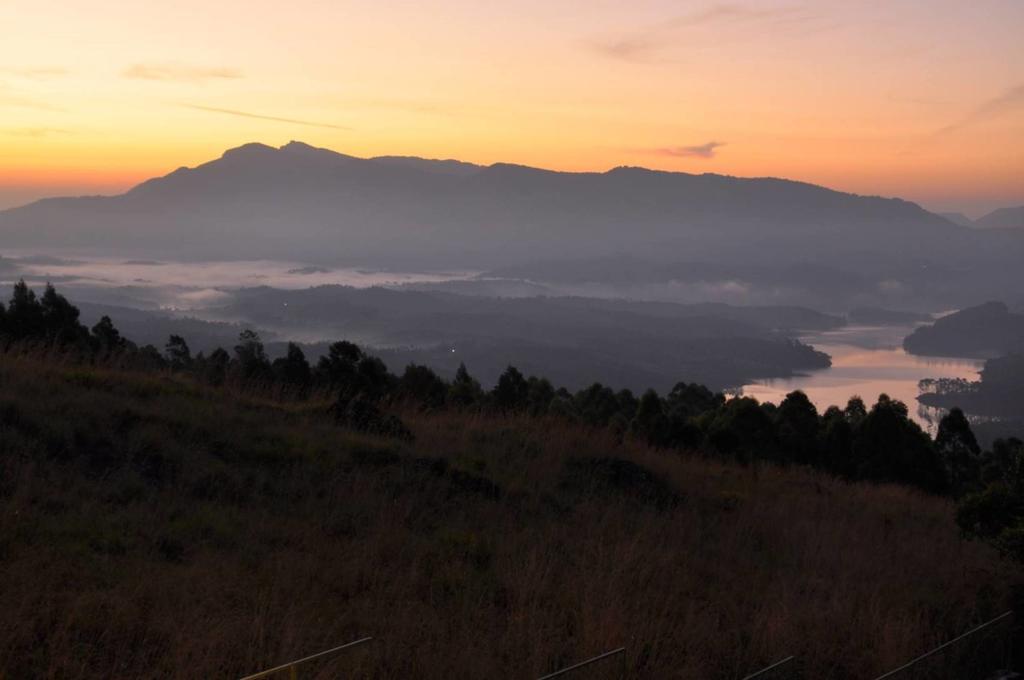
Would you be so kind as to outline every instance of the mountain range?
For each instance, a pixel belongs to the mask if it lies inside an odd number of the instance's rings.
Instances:
[[[231,149],[214,161],[146,181],[119,196],[46,199],[0,213],[0,239],[6,247],[183,259],[268,259],[380,267],[489,269],[528,266],[543,261],[557,264],[627,257],[651,270],[698,270],[713,262],[716,277],[733,281],[752,268],[798,266],[803,287],[821,289],[824,279],[843,279],[853,272],[865,282],[854,304],[913,305],[913,296],[889,293],[911,289],[926,296],[937,283],[954,291],[967,286],[973,296],[998,296],[1020,276],[1008,271],[1024,258],[1024,230],[982,230],[966,228],[901,199],[860,196],[789,180],[655,171],[625,166],[602,172],[557,172],[503,163],[483,166],[457,161],[398,157],[358,158],[294,141],[279,148],[254,143]],[[775,274],[761,272],[762,280],[775,280]]]

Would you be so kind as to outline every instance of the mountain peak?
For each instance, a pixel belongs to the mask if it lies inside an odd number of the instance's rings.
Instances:
[[[263,156],[269,153],[276,153],[278,150],[268,145],[256,142],[251,142],[226,150],[221,157],[225,159],[232,158],[250,158]]]

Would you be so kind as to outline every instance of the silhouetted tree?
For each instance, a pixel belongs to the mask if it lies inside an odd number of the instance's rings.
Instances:
[[[816,408],[803,391],[793,391],[786,395],[775,414],[776,429],[783,458],[803,464],[818,462],[818,440],[819,420]]]
[[[242,377],[246,379],[264,378],[270,373],[270,363],[258,333],[250,329],[246,329],[240,333],[238,343],[234,348],[236,364]]]
[[[629,433],[655,446],[668,446],[670,432],[669,421],[665,414],[662,400],[654,390],[647,390],[641,397],[634,416],[629,426]]]
[[[289,342],[285,356],[275,360],[272,365],[272,369],[275,379],[291,386],[306,389],[311,382],[312,371],[303,351],[297,344]]]
[[[749,462],[760,458],[770,460],[777,459],[777,445],[773,420],[753,397],[736,397],[729,400],[720,408],[710,414],[710,420],[705,427],[707,444],[714,450],[733,457],[742,462]]]
[[[347,341],[341,341],[330,344],[326,355],[321,357],[317,365],[316,374],[321,381],[336,386],[351,382],[356,374],[358,364],[365,356],[362,350],[356,345]]]
[[[88,337],[88,331],[79,321],[80,312],[78,308],[73,305],[63,296],[57,293],[53,286],[48,283],[40,300],[41,316],[43,331],[46,338],[60,345],[76,344],[80,343],[84,345]]]
[[[939,492],[945,488],[945,474],[928,436],[916,423],[909,419],[906,405],[883,394],[871,410],[854,430],[853,455],[857,469],[856,477],[876,481],[890,481],[916,485],[928,491]]]
[[[982,457],[981,468],[981,478],[984,483],[1002,482],[1013,485],[1019,485],[1024,489],[1024,442],[1017,438],[1012,437],[1007,439],[998,439],[994,442],[991,450],[984,453]]]
[[[483,391],[479,382],[470,375],[464,363],[460,363],[453,381],[449,388],[448,397],[449,403],[458,406],[464,407],[480,403],[483,397]]]
[[[845,412],[836,406],[830,406],[822,417],[822,421],[820,431],[822,458],[820,465],[835,474],[849,478],[853,478],[856,474],[856,466],[852,457],[853,427]]]
[[[851,426],[855,427],[861,424],[867,416],[867,409],[864,401],[858,396],[854,396],[849,399],[844,411],[844,415]]]
[[[577,392],[573,399],[573,405],[576,415],[585,423],[595,426],[605,426],[609,424],[614,416],[623,410],[624,404],[612,389],[599,383],[595,383],[590,386]],[[633,413],[630,413],[626,420],[627,424],[633,418]],[[632,409],[635,413],[635,403]]]
[[[444,405],[449,389],[448,385],[429,367],[409,363],[398,382],[397,392],[399,398],[417,403],[425,408],[432,409],[440,408]]]
[[[165,355],[172,369],[179,370],[185,369],[191,366],[192,362],[192,357],[190,349],[185,339],[182,336],[171,334],[165,346]]]
[[[529,392],[528,382],[516,368],[510,365],[502,374],[491,394],[495,407],[503,411],[512,411],[521,409],[526,406]]]
[[[981,490],[965,495],[957,507],[957,522],[966,535],[984,540],[995,546],[1001,553],[1020,562],[1024,562],[1024,442],[1012,437],[1008,440],[998,440],[994,443],[992,452],[985,455],[985,476],[988,482]]]
[[[545,378],[540,378],[532,376],[527,380],[528,386],[526,404],[527,409],[530,414],[535,416],[546,414],[555,395],[555,390],[551,383]]]
[[[14,339],[38,337],[41,335],[43,326],[43,314],[42,307],[33,292],[22,279],[14,285],[12,295],[8,305],[6,317],[10,335]]]
[[[93,339],[99,351],[106,352],[110,352],[119,351],[127,348],[128,344],[116,328],[109,316],[104,315],[91,329]]]
[[[223,383],[226,377],[230,362],[230,356],[227,351],[222,348],[218,347],[207,357],[203,358],[201,354],[197,356],[196,363],[202,376],[204,381],[212,385],[219,385]]]
[[[981,450],[971,429],[968,420],[961,409],[955,407],[941,419],[935,441],[935,448],[945,469],[951,493],[957,498],[976,485],[980,478]]]

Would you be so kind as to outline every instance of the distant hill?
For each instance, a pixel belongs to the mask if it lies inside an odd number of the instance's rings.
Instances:
[[[976,221],[977,225],[983,228],[993,229],[1008,228],[1024,228],[1024,206],[997,209]]]
[[[937,214],[953,223],[961,226],[973,228],[977,226],[974,221],[962,213],[958,212],[943,212]]]
[[[584,257],[626,253],[663,257],[671,253],[745,261],[774,257],[854,257],[867,252],[916,257],[933,251],[951,254],[972,247],[968,231],[907,201],[852,195],[804,183],[770,178],[747,179],[711,174],[697,175],[621,167],[605,172],[557,172],[501,163],[485,167],[454,161],[391,157],[362,159],[292,141],[279,148],[252,143],[225,152],[220,159],[149,180],[120,196],[47,199],[0,213],[0,239],[9,248],[66,248],[156,256],[203,258],[275,258],[315,262],[366,261],[427,265],[493,266],[534,261],[539,252],[548,257]]]
[[[919,327],[903,341],[904,348],[910,353],[921,355],[990,358],[1024,350],[1024,314],[1013,314],[1003,302],[990,302],[965,309],[936,320],[934,324]]]
[[[444,375],[453,375],[462,361],[486,384],[492,384],[510,363],[576,389],[600,379],[616,387],[670,389],[679,379],[720,388],[741,385],[754,378],[790,376],[795,372],[828,367],[829,357],[789,338],[799,332],[834,329],[842,325],[844,319],[802,308],[737,306],[718,304],[687,305],[565,297],[489,298],[430,291],[324,286],[303,290],[255,288],[236,291],[229,305],[204,311],[208,318],[229,320],[266,329],[283,337],[324,341],[344,338],[372,347],[395,370],[411,362],[427,365]],[[308,345],[311,357],[325,352],[326,342]]]
[[[923,322],[932,320],[930,315],[906,311],[867,307],[859,307],[849,311],[847,317],[850,323],[857,324],[882,326],[891,325],[905,325]]]

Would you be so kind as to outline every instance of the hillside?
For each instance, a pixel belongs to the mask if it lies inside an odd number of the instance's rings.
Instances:
[[[962,309],[938,319],[933,324],[920,326],[904,339],[903,346],[910,353],[927,356],[948,356],[990,358],[1017,352],[1024,352],[1024,314],[1012,313],[1005,303],[994,301]]]
[[[717,389],[744,384],[754,378],[787,376],[797,372],[828,367],[828,356],[792,339],[800,331],[836,329],[844,320],[807,309],[783,307],[736,307],[725,305],[685,305],[563,297],[491,298],[427,291],[322,286],[301,290],[285,290],[262,287],[235,291],[227,305],[202,312],[207,318],[231,320],[270,330],[281,335],[321,341],[306,346],[313,356],[323,355],[330,339],[341,337],[376,348],[390,366],[397,368],[411,362],[427,365],[451,377],[462,362],[472,366],[483,382],[490,386],[510,363],[576,390],[599,379],[618,388],[669,390],[679,380],[702,383]]]
[[[1024,227],[1024,206],[1002,208],[995,210],[980,218],[976,221],[977,225],[986,228],[996,229],[1019,228]]]
[[[792,653],[802,657],[808,677],[873,677],[1005,607],[1010,574],[986,547],[959,538],[948,501],[896,486],[849,483],[800,468],[745,467],[656,450],[610,433],[551,419],[452,412],[402,412],[414,442],[375,438],[343,429],[326,415],[327,401],[281,401],[264,394],[201,386],[184,376],[61,363],[8,354],[0,358],[0,577],[0,677],[235,677],[369,634],[379,639],[371,647],[317,667],[314,678],[344,673],[373,678],[534,677],[576,659],[625,644],[632,677],[735,678]]]

